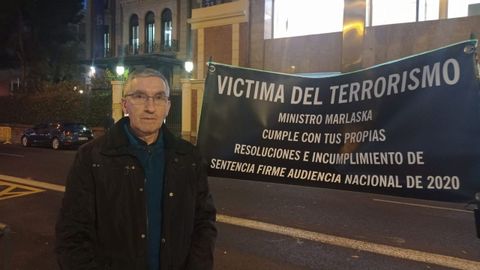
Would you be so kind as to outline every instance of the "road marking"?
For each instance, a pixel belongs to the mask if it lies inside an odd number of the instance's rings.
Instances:
[[[45,190],[40,189],[27,186],[0,181],[0,200],[4,200],[13,198],[23,196],[29,195],[41,192],[44,192]],[[5,186],[4,190],[1,188]]]
[[[4,180],[10,182],[12,182],[25,185],[32,186],[45,189],[63,192],[65,191],[65,187],[60,185],[52,184],[34,180],[21,178],[10,176],[4,175],[0,175],[0,180]]]
[[[0,156],[4,156],[15,157],[23,158],[25,156],[23,155],[14,154],[8,153],[4,153],[0,152]]]
[[[336,246],[358,250],[414,261],[459,269],[470,270],[476,270],[480,269],[480,262],[432,253],[419,251],[362,241],[315,232],[272,224],[246,219],[217,214],[217,221],[228,224],[279,234],[308,240]]]
[[[375,201],[387,203],[404,205],[417,207],[428,208],[443,210],[454,211],[459,212],[472,213],[472,211],[470,210],[457,209],[453,208],[443,207],[429,205],[421,204],[409,203],[397,201],[388,200],[378,199],[374,199],[376,198],[372,199]]]
[[[369,252],[392,257],[453,268],[459,269],[470,270],[480,269],[480,262],[449,256],[425,252],[379,244],[336,236],[294,228],[252,220],[229,216],[225,215],[217,214],[217,221],[223,223],[287,236],[318,242],[325,244]],[[12,182],[30,185],[47,189],[64,192],[66,187],[28,179],[24,179],[10,176],[0,175],[0,179]],[[432,207],[435,208],[469,212],[469,211],[439,207]],[[395,202],[390,201],[375,199],[376,200],[388,202]],[[425,207],[427,206],[413,204],[412,205]]]

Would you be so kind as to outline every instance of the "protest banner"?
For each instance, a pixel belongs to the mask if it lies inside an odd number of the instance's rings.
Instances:
[[[210,63],[205,89],[198,141],[198,145],[208,164],[208,173],[212,176],[311,186],[446,201],[470,201],[480,189],[480,91],[475,59],[476,41],[470,40],[359,71],[322,78],[312,78],[236,67],[215,63]]]

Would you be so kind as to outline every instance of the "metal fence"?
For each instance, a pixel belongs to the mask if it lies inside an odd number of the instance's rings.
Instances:
[[[119,47],[119,51],[123,51],[123,55],[133,55],[154,54],[171,53],[175,53],[179,51],[179,44],[177,40],[170,40],[169,42],[165,42],[159,43],[155,42],[147,43],[139,43],[135,45],[129,44]]]

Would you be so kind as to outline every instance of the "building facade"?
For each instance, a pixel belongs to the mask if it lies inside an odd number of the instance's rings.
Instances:
[[[174,107],[181,111],[173,112],[183,137],[195,140],[199,124],[207,62],[212,61],[246,67],[285,73],[305,73],[346,72],[365,68],[475,37],[480,36],[480,16],[474,14],[456,18],[449,18],[448,11],[456,2],[452,0],[416,0],[416,19],[407,22],[379,25],[372,25],[372,4],[376,1],[362,0],[345,0],[341,2],[343,21],[339,31],[334,32],[277,38],[274,34],[274,21],[276,17],[275,2],[284,0],[236,0],[230,1],[206,0],[89,0],[87,7],[88,18],[86,27],[87,37],[86,57],[92,65],[111,69],[120,64],[128,68],[147,66],[160,70],[167,76],[178,99],[173,98]],[[420,6],[428,4],[437,8],[433,17],[419,20]],[[187,73],[184,68],[185,61],[193,61],[193,73]],[[378,14],[385,10],[373,9]],[[298,5],[294,0],[290,5]]]
[[[172,110],[167,120],[174,132],[180,132],[181,91],[180,78],[187,77],[188,73],[184,69],[184,62],[191,59],[191,32],[187,20],[191,15],[192,6],[202,6],[197,1],[183,0],[87,0],[86,6],[85,31],[86,35],[85,56],[86,83],[89,84],[88,71],[93,68],[97,73],[107,69],[115,73],[117,66],[121,66],[130,71],[140,67],[149,67],[160,71],[168,78],[171,88]]]
[[[445,0],[432,0],[427,3],[437,3],[436,17],[415,22],[415,13],[412,21],[379,25],[369,25],[369,10],[376,1],[362,0],[343,0],[343,24],[339,31],[320,34],[314,34],[279,38],[275,38],[272,22],[275,18],[274,2],[279,0],[237,0],[232,2],[209,7],[193,9],[192,16],[189,21],[192,27],[193,35],[197,37],[194,44],[196,61],[207,61],[211,58],[218,62],[278,72],[291,73],[344,72],[368,67],[472,38],[480,36],[480,17],[476,11],[461,17],[449,18],[448,9],[465,1]],[[480,8],[480,4],[472,4],[464,8],[475,7]],[[349,54],[355,54],[357,59],[348,59]],[[353,25],[355,32],[354,36],[349,31]],[[204,78],[203,74],[196,73],[197,78]],[[352,62],[358,62],[357,66],[351,68]],[[296,3],[291,2],[292,11]],[[419,4],[428,2],[417,0]],[[379,14],[386,11],[378,10]]]
[[[275,5],[275,1],[282,1],[288,4],[287,14],[299,4],[294,1],[278,0],[237,0],[232,2],[206,7],[193,9],[191,18],[187,21],[191,24],[194,38],[194,65],[196,69],[194,80],[184,81],[183,91],[188,97],[184,103],[183,113],[192,117],[182,120],[182,134],[195,140],[200,118],[201,98],[203,94],[203,80],[206,73],[206,64],[210,59],[217,62],[270,71],[299,74],[316,73],[347,72],[362,69],[480,36],[480,18],[475,10],[480,8],[478,3],[463,8],[469,9],[469,14],[453,18],[449,18],[449,9],[457,8],[461,1],[449,0],[421,0],[413,1],[413,19],[407,22],[378,25],[372,25],[372,14],[386,13],[386,10],[375,8],[377,1],[361,0],[341,0],[343,17],[339,31],[335,32],[278,38],[274,37]],[[428,5],[436,7],[433,16],[420,20],[421,8]],[[331,1],[314,1],[329,6]],[[311,16],[315,16],[315,12],[310,12]]]

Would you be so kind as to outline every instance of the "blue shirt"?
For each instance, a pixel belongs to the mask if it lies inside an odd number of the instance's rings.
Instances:
[[[162,131],[159,133],[157,141],[149,145],[140,139],[136,137],[130,129],[128,122],[124,128],[130,143],[130,147],[133,152],[140,162],[144,170],[146,178],[145,183],[147,219],[148,261],[148,270],[160,270],[160,257],[162,220],[162,204],[165,164],[165,153],[163,135]]]

